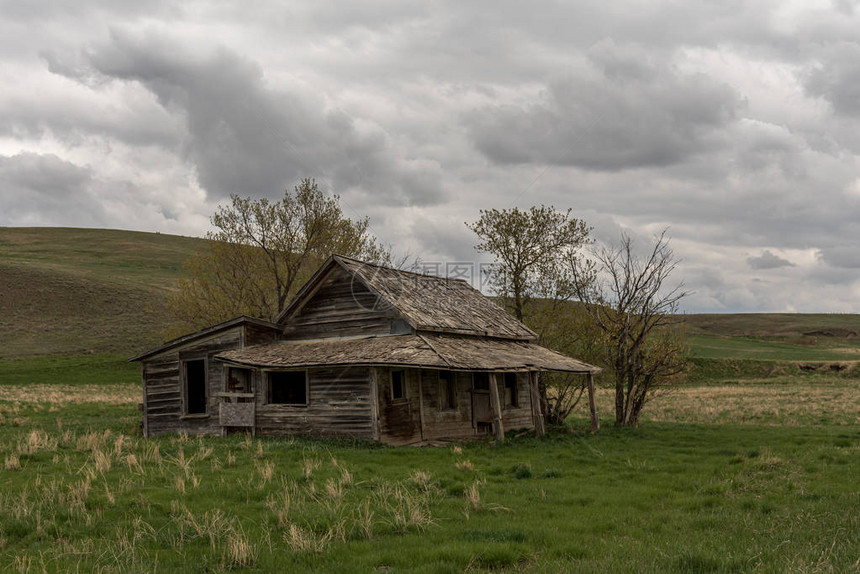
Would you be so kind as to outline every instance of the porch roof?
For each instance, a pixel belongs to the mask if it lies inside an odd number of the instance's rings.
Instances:
[[[521,341],[430,333],[368,337],[284,341],[220,353],[214,358],[233,364],[266,369],[285,369],[358,365],[369,366],[394,366],[467,371],[553,371],[577,373],[598,373],[599,368],[532,343]]]

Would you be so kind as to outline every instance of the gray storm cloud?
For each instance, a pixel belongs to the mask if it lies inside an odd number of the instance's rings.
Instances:
[[[742,100],[729,86],[700,73],[685,73],[675,70],[670,62],[662,62],[636,45],[620,46],[608,41],[592,47],[588,53],[590,67],[585,75],[568,77],[550,84],[543,98],[526,106],[495,106],[480,110],[470,123],[476,146],[493,161],[500,163],[543,163],[610,171],[676,164],[691,156],[725,145],[720,129],[735,119]]]
[[[353,4],[257,2],[252,10],[238,3],[88,2],[72,8],[55,3],[6,0],[0,22],[0,224],[116,227],[203,235],[215,206],[230,194],[276,197],[303,177],[315,177],[325,189],[339,194],[350,216],[370,215],[373,232],[396,248],[433,261],[474,261],[474,238],[462,222],[476,220],[479,209],[552,204],[587,219],[599,241],[612,244],[622,230],[645,241],[668,226],[682,264],[677,271],[695,293],[687,310],[851,310],[856,304],[860,246],[860,19],[856,3],[683,3],[649,0],[627,10],[600,3],[435,2],[418,5],[388,1]]]
[[[336,109],[326,112],[320,102],[299,91],[277,90],[267,86],[263,70],[257,63],[223,47],[202,50],[187,46],[170,37],[130,33],[114,30],[108,42],[88,51],[86,57],[90,66],[84,68],[65,65],[55,59],[49,60],[53,71],[91,84],[93,71],[105,81],[135,82],[153,94],[166,111],[183,117],[188,133],[179,150],[195,168],[200,185],[216,199],[231,195],[275,196],[305,177],[317,177],[329,180],[335,189],[363,188],[370,190],[376,200],[406,205],[432,205],[443,198],[439,178],[433,166],[408,164],[397,159],[383,130],[367,134],[358,133],[350,116]]]
[[[776,255],[769,250],[765,250],[760,256],[752,257],[747,258],[747,262],[751,269],[758,270],[774,269],[786,267],[792,267],[796,265],[786,259],[780,257]]]
[[[0,155],[0,204],[3,208],[0,212],[0,225],[32,225],[47,221],[57,226],[70,219],[91,225],[98,225],[102,219],[102,209],[91,190],[93,175],[91,168],[75,165],[52,154],[21,153],[10,157]],[[39,219],[34,218],[33,214],[38,214]]]

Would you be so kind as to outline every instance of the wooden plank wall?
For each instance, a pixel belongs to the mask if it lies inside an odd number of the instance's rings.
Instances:
[[[284,338],[295,339],[381,334],[388,334],[391,330],[391,320],[396,317],[392,309],[380,305],[376,296],[339,266],[320,286],[317,292],[299,312],[285,324]]]
[[[362,367],[329,369],[312,369],[308,371],[308,404],[304,406],[266,404],[262,372],[256,373],[257,403],[257,414],[256,418],[257,432],[270,435],[301,434],[321,436],[340,436],[371,439],[374,433],[374,424],[371,400],[370,369]]]
[[[248,347],[261,344],[269,343],[275,341],[280,333],[280,329],[276,329],[255,325],[250,323],[245,325],[244,340],[244,346]]]
[[[416,369],[394,369],[404,371],[405,397],[397,400],[392,399],[391,368],[377,368],[378,394],[379,438],[382,442],[394,445],[404,445],[422,441],[419,414],[419,401],[418,397],[420,370]]]
[[[532,416],[531,403],[531,394],[529,386],[529,373],[525,372],[517,372],[517,383],[518,407],[513,407],[509,405],[505,404],[505,399],[504,377],[501,373],[498,378],[500,396],[502,397],[503,419],[503,424],[506,432],[515,431],[522,429],[534,429],[534,421]]]
[[[187,432],[191,434],[220,434],[221,428],[218,424],[217,400],[213,398],[213,393],[222,391],[224,374],[223,364],[210,358],[223,350],[240,348],[242,339],[241,325],[235,328],[198,340],[148,359],[142,363],[146,409],[143,415],[147,420],[146,428],[149,436],[170,432]],[[207,416],[196,416],[192,418],[183,418],[181,410],[180,360],[207,358]]]

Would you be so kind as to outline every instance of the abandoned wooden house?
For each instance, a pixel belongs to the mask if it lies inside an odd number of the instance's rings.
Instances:
[[[542,371],[580,373],[590,380],[597,368],[535,344],[536,334],[464,281],[401,271],[333,254],[310,279],[274,323],[243,316],[176,339],[131,359],[142,363],[144,436],[183,431],[192,434],[222,434],[239,430],[265,434],[299,434],[358,437],[394,444],[411,444],[450,439],[463,439],[492,432],[503,439],[505,429],[531,429],[543,433],[543,422],[537,388],[537,374]]]

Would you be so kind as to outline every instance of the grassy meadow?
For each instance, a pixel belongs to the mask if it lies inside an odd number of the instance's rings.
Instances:
[[[785,572],[845,572],[860,569],[860,386],[847,373],[799,373],[752,380],[725,379],[684,385],[648,406],[639,429],[615,429],[611,424],[611,392],[601,388],[598,399],[605,427],[596,435],[589,434],[584,411],[540,441],[512,431],[506,444],[465,443],[436,448],[390,448],[363,442],[287,438],[170,436],[143,440],[139,427],[139,373],[118,356],[0,360],[0,571],[23,572],[263,572],[267,571],[400,572],[520,571]]]
[[[435,448],[391,448],[364,442],[294,438],[165,436],[144,440],[140,434],[140,368],[125,359],[158,341],[159,301],[177,284],[183,261],[201,241],[154,234],[84,230],[0,229],[0,522],[0,572],[481,572],[860,572],[860,341],[860,315],[687,315],[692,367],[687,382],[647,404],[639,429],[617,429],[612,424],[612,395],[604,380],[597,390],[602,431],[591,435],[583,404],[564,427],[539,440],[510,428],[506,443],[474,442]]]

